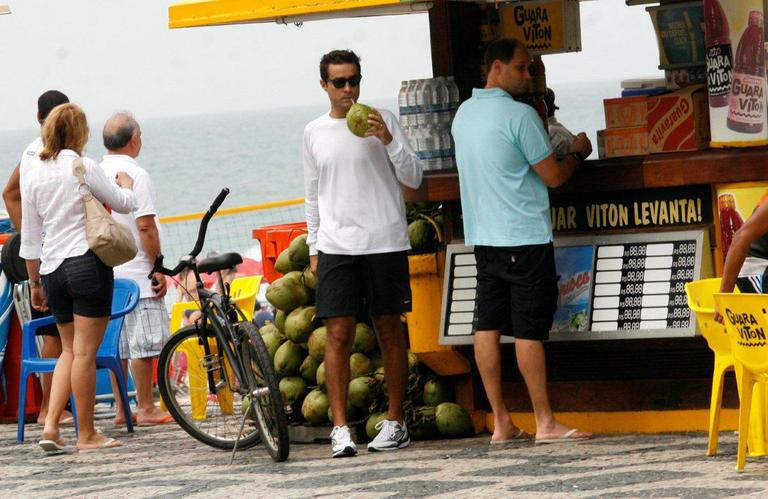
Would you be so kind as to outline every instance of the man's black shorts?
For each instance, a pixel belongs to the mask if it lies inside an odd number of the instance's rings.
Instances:
[[[558,294],[553,245],[549,244],[508,247],[475,246],[475,256],[477,264],[477,288],[475,322],[473,326],[473,331],[486,331],[501,330],[502,334],[509,335],[522,339],[543,340],[548,339],[557,305]]]
[[[411,292],[407,253],[404,251],[388,253],[359,255],[341,255],[318,252],[316,314],[317,318],[355,316],[364,311],[373,316],[384,315],[396,315],[411,311]],[[367,310],[362,309],[367,305]]]

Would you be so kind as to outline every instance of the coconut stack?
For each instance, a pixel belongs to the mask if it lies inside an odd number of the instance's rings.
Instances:
[[[292,422],[316,425],[329,425],[332,417],[325,385],[326,380],[324,358],[327,333],[325,325],[315,317],[315,297],[316,279],[309,267],[309,249],[306,243],[306,234],[292,240],[288,248],[281,252],[275,263],[275,269],[284,275],[270,284],[266,294],[267,300],[276,308],[274,322],[267,323],[259,331],[273,360],[275,371],[280,379],[279,386],[284,403],[291,408]],[[419,363],[415,355],[408,352],[409,371],[407,399],[404,405],[406,421],[414,439],[464,436],[471,433],[472,425],[466,410],[451,402],[452,387],[428,368]],[[347,418],[352,422],[365,422],[367,435],[371,438],[376,435],[375,425],[387,415],[386,376],[374,329],[368,324],[361,322],[356,324],[352,353],[350,357],[350,377],[347,409]]]

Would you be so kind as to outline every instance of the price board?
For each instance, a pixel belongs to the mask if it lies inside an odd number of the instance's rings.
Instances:
[[[556,341],[590,339],[615,339],[681,337],[695,335],[695,319],[687,304],[684,287],[687,282],[711,275],[711,261],[707,230],[562,237],[555,240],[555,258],[558,277],[559,299],[550,339]],[[471,344],[477,282],[473,247],[453,243],[447,248],[440,344]],[[503,341],[512,341],[512,337],[503,337]]]

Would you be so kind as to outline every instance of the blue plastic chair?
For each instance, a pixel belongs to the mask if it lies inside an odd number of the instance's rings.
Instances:
[[[3,401],[7,400],[6,380],[3,374],[4,353],[7,343],[13,309],[13,301],[12,292],[13,284],[8,281],[4,275],[0,275],[0,388]]]
[[[113,292],[112,313],[103,340],[97,353],[96,364],[97,369],[108,368],[113,372],[117,379],[123,404],[128,432],[134,432],[131,416],[125,376],[122,367],[119,350],[120,333],[125,315],[131,312],[137,306],[140,296],[140,289],[134,281],[126,279],[115,279]],[[41,372],[53,372],[56,364],[57,359],[40,358],[38,354],[35,339],[35,331],[40,327],[54,323],[54,318],[50,316],[32,320],[23,325],[21,372],[19,386],[19,396],[17,441],[21,444],[24,440],[24,416],[25,412],[27,379],[32,373]],[[77,431],[77,419],[74,401],[70,395],[73,416],[75,420],[75,428]]]

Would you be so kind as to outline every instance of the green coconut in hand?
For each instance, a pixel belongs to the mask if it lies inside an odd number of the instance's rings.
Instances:
[[[359,137],[363,137],[365,133],[371,126],[368,122],[368,117],[373,111],[372,107],[359,103],[355,103],[350,108],[347,114],[347,124],[350,131],[355,135]]]

